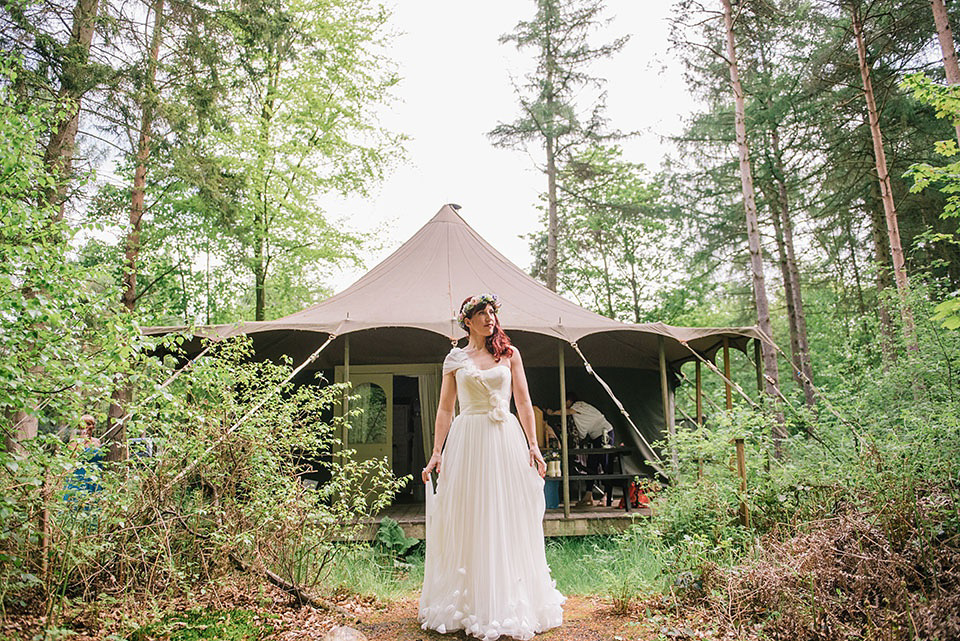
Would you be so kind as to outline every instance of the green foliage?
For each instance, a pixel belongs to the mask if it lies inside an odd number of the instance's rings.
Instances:
[[[153,342],[140,337],[132,319],[114,314],[120,296],[116,290],[103,288],[104,273],[72,261],[69,241],[77,232],[58,216],[57,209],[44,205],[46,190],[56,187],[43,161],[43,141],[62,114],[62,106],[24,102],[14,89],[18,80],[17,61],[0,56],[0,270],[0,402],[4,437],[9,437],[26,415],[39,416],[44,424],[73,424],[76,418],[110,394],[113,376],[126,370],[134,351]]]
[[[560,171],[558,178],[561,192],[559,224],[558,269],[558,289],[581,304],[609,317],[632,322],[643,322],[656,315],[663,301],[669,297],[680,272],[676,257],[680,250],[679,224],[662,191],[662,177],[648,178],[644,167],[624,160],[619,147],[592,146],[582,152],[574,154]],[[531,237],[537,276],[546,262],[544,233],[535,233]]]
[[[25,442],[28,458],[0,457],[8,472],[1,485],[6,526],[0,544],[2,585],[29,572],[40,578],[49,613],[53,615],[64,597],[111,591],[110,581],[96,577],[125,576],[125,590],[145,590],[157,594],[211,578],[238,560],[254,568],[270,570],[301,589],[312,589],[324,581],[342,550],[334,541],[354,536],[363,519],[386,506],[402,484],[382,460],[355,461],[348,449],[333,457],[343,419],[332,419],[334,404],[342,401],[343,386],[286,385],[291,365],[251,361],[250,340],[233,340],[220,343],[165,389],[135,403],[127,432],[149,439],[155,456],[96,467],[51,435]],[[299,476],[310,470],[322,470],[330,479],[315,491],[304,489]],[[45,542],[34,514],[41,509],[47,516],[48,538]],[[50,569],[41,576],[41,564]]]
[[[267,621],[262,620],[262,615],[248,610],[235,609],[231,610],[194,610],[168,615],[159,621],[139,628],[130,634],[129,641],[147,641],[160,638],[172,641],[197,641],[201,639],[215,639],[225,641],[252,641],[268,638],[274,633],[274,627]]]
[[[419,544],[419,540],[412,537],[407,537],[397,521],[389,517],[383,517],[381,521],[375,537],[375,541],[385,552],[398,558],[404,558],[413,548]]]

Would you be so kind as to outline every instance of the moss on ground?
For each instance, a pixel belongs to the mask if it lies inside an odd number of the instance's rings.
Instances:
[[[274,632],[273,626],[265,619],[264,615],[248,610],[239,609],[225,610],[215,610],[199,609],[167,615],[159,621],[139,628],[128,636],[129,641],[197,641],[203,639],[217,639],[223,641],[252,641],[266,638]]]

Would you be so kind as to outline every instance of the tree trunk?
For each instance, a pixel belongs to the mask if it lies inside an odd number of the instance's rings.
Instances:
[[[46,202],[58,208],[57,221],[63,218],[68,185],[72,172],[78,127],[81,101],[87,90],[85,76],[85,70],[95,29],[99,0],[78,0],[74,8],[70,39],[66,49],[68,53],[63,62],[57,101],[66,105],[66,112],[49,139],[45,152],[45,163],[55,183],[46,190]]]
[[[894,272],[894,277],[901,302],[901,315],[907,342],[913,349],[917,349],[915,334],[915,326],[907,295],[908,291],[908,282],[895,205],[887,166],[879,120],[879,116],[870,76],[870,69],[866,57],[866,50],[861,19],[857,1],[851,4],[852,25],[857,49],[859,64],[874,150],[876,168],[878,176]]]
[[[882,293],[893,287],[892,268],[890,261],[889,240],[884,219],[882,204],[877,183],[872,183],[871,188],[873,199],[866,205],[870,215],[871,225],[871,234],[874,246],[874,258],[876,267],[877,295],[877,307],[881,333],[881,348],[885,370],[896,361],[895,336],[895,330],[889,307]]]
[[[960,84],[960,71],[951,28],[944,0],[931,0],[931,6],[943,59],[946,78],[949,85]],[[958,141],[960,144],[960,125],[955,125],[955,130]]]
[[[548,182],[548,225],[546,271],[545,275],[547,287],[553,291],[557,291],[557,276],[558,268],[557,253],[558,231],[557,183],[556,179],[557,171],[555,152],[555,138],[549,134],[546,138],[546,170]]]
[[[795,335],[791,338],[792,345],[796,350],[794,358],[802,373],[801,381],[807,406],[812,408],[815,404],[815,393],[813,385],[813,376],[801,286],[793,239],[793,225],[791,219],[785,173],[778,129],[774,127],[771,133],[771,139],[774,164],[774,175],[778,190],[777,199],[779,214],[775,213],[774,219],[779,218],[785,255],[785,270],[792,286],[787,294],[792,299],[792,304],[788,306],[788,313],[791,317],[791,326]]]
[[[554,94],[554,76],[556,64],[552,33],[546,38],[544,55],[545,59],[546,84],[548,92],[547,97],[547,112],[549,120],[546,124],[545,148],[546,154],[546,170],[548,182],[548,228],[547,233],[546,286],[552,291],[557,291],[558,259],[557,255],[558,239],[557,167],[556,153],[558,142],[556,136],[554,117],[556,102]]]
[[[773,336],[765,285],[758,219],[746,131],[744,95],[739,76],[733,27],[731,0],[722,0],[726,33],[727,55],[731,83],[735,104],[735,124],[741,180],[747,228],[753,286],[759,329],[770,338]],[[765,376],[765,390],[775,404],[779,402],[779,379],[776,352],[764,342],[762,352]],[[772,429],[772,436],[775,447],[775,456],[779,457],[783,439],[786,435],[781,411]]]
[[[122,302],[127,311],[131,313],[135,311],[137,302],[137,276],[143,216],[145,211],[145,189],[157,95],[155,84],[163,24],[164,0],[156,0],[153,9],[154,21],[148,53],[147,70],[141,101],[141,113],[131,205],[129,216],[129,229],[126,241],[124,283]],[[115,422],[122,419],[133,396],[133,388],[125,381],[120,388],[114,391],[108,414],[107,430],[109,446],[106,460],[125,460],[127,456],[125,423],[114,428]]]
[[[259,183],[258,208],[254,215],[254,251],[253,270],[255,278],[255,321],[265,321],[266,281],[270,259],[269,252],[269,192],[265,169],[267,151],[270,147],[270,134],[273,116],[275,112],[277,90],[280,72],[280,63],[278,59],[270,70],[264,95],[260,118],[260,131],[258,169],[256,179]]]

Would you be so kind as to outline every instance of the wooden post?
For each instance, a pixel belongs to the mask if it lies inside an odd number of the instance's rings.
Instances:
[[[698,359],[695,364],[696,365],[695,376],[695,381],[696,421],[698,432],[702,431],[703,425],[703,418],[702,375],[701,363]],[[701,455],[698,459],[698,479],[703,479],[703,461]]]
[[[675,441],[676,432],[670,406],[667,375],[665,351],[665,340],[663,336],[659,334],[658,339],[659,362],[661,395],[662,405],[664,414],[665,426],[670,439],[670,449],[673,478],[675,483],[679,474],[679,461]]]
[[[569,475],[568,448],[568,432],[566,428],[567,417],[566,404],[565,356],[563,341],[559,342],[559,353],[558,357],[559,365],[560,394],[561,438],[561,457],[562,485],[564,512],[565,518],[570,519],[570,498]]]
[[[740,521],[743,526],[749,528],[750,524],[749,509],[746,501],[747,481],[745,462],[744,438],[736,438],[734,440],[736,448],[737,471],[740,479]]]
[[[348,442],[349,422],[348,418],[349,406],[349,395],[350,391],[348,387],[343,399],[343,412],[344,422],[342,428],[342,440],[341,451],[348,449]],[[348,333],[344,338],[344,366],[343,371],[344,383],[350,383],[350,337]],[[347,462],[344,457],[341,462]]]
[[[726,409],[731,410],[733,406],[732,399],[732,388],[730,383],[731,377],[731,369],[729,349],[729,341],[728,337],[723,337],[723,359],[725,382],[724,380],[725,387]]]
[[[754,355],[758,394],[758,398],[762,399],[764,390],[764,382],[763,375],[761,345],[759,339],[754,338]]]

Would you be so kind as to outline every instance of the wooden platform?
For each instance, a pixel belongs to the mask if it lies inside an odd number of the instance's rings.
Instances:
[[[614,534],[624,530],[636,521],[641,521],[651,513],[649,508],[637,508],[628,513],[624,510],[613,507],[571,507],[570,519],[564,518],[563,507],[546,510],[544,521],[544,533],[546,537],[579,536],[598,534]],[[392,505],[371,520],[365,539],[372,539],[382,517],[387,516],[397,521],[407,536],[422,539],[425,535],[425,504],[412,504]]]

